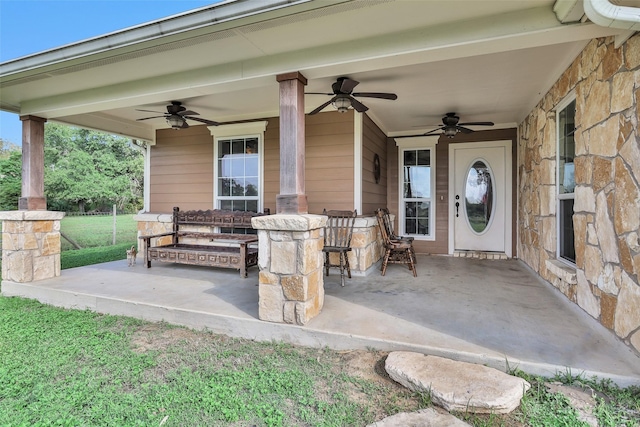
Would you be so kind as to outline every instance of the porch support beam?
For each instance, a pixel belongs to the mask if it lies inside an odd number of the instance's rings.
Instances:
[[[305,192],[305,125],[304,102],[304,87],[307,83],[307,79],[299,72],[293,72],[275,76],[280,86],[280,193],[276,197],[276,214],[308,214],[308,204]]]
[[[46,200],[44,192],[44,126],[46,119],[39,117],[27,115],[19,117],[22,122],[22,196],[18,202],[19,210],[46,210]]]

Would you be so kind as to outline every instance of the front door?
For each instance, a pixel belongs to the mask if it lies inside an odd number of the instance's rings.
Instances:
[[[449,145],[451,179],[450,184],[450,216],[452,225],[450,235],[450,252],[459,251],[475,251],[504,253],[511,258],[511,141],[494,141],[488,142],[453,144]]]

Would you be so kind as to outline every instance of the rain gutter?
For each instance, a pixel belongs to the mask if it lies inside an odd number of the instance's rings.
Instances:
[[[608,0],[583,0],[585,15],[594,23],[600,26],[635,31],[640,31],[640,8],[625,6],[621,6],[613,4]]]

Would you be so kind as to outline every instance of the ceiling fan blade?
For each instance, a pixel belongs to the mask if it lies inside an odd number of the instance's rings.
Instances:
[[[397,99],[397,95],[392,93],[387,93],[367,92],[360,92],[356,93],[352,93],[352,96],[364,97],[375,98],[392,100],[396,100]]]
[[[474,132],[473,130],[468,128],[458,125],[454,127],[458,130],[463,133],[470,133]]]
[[[136,111],[147,112],[162,114],[166,114],[166,113],[158,111],[150,110],[140,109],[136,109]]]
[[[177,114],[181,116],[194,115],[199,115],[199,113],[189,110],[184,110],[186,111],[181,111],[177,113]]]
[[[368,110],[368,107],[367,107],[359,101],[352,97],[349,97],[351,101],[351,103],[354,109],[359,112],[362,113]]]
[[[335,97],[324,103],[309,113],[307,114],[312,115],[313,115],[320,112],[322,110],[334,101],[337,97]]]
[[[166,116],[162,115],[164,116],[158,116],[148,117],[144,118],[136,119],[136,121],[141,121],[150,119],[161,118],[166,118]]]
[[[460,123],[457,125],[464,126],[494,126],[494,123],[492,122],[466,122],[464,123]]]
[[[312,92],[305,92],[305,94],[322,95],[333,96],[336,94],[332,93],[328,93]]]
[[[428,135],[433,134],[440,131],[445,129],[445,127],[439,127],[439,128],[432,130],[422,135],[424,136]]]
[[[349,78],[343,78],[342,81],[340,89],[341,94],[342,93],[346,93],[350,94],[355,87],[359,84],[359,82],[351,79]]]
[[[212,126],[216,126],[220,124],[219,123],[211,120],[200,118],[188,116],[181,116],[186,119],[195,121],[207,124]]]

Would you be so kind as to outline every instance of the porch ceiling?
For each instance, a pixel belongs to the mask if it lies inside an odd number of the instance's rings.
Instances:
[[[212,6],[21,59],[0,64],[0,109],[7,110],[153,141],[156,129],[169,127],[162,118],[139,122],[135,120],[151,115],[136,109],[163,111],[170,100],[178,100],[205,118],[221,122],[277,116],[279,107],[277,74],[300,70],[309,80],[307,92],[330,92],[331,83],[339,76],[348,76],[361,82],[356,91],[397,92],[398,101],[362,99],[370,109],[368,113],[389,135],[411,134],[433,129],[445,112],[456,111],[464,121],[493,121],[499,126],[513,126],[519,123],[591,38],[617,34],[623,31],[588,23],[561,24],[553,12],[554,0],[484,1],[443,0],[419,1],[391,0],[328,0],[280,2],[271,0],[272,8],[207,23],[231,8],[249,8],[251,1],[239,0]],[[330,98],[319,95],[306,95],[306,111],[310,111]]]

